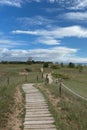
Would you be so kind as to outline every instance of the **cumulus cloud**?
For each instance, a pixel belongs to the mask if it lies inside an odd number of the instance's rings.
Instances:
[[[76,55],[79,50],[74,48],[62,47],[52,47],[54,48],[44,49],[40,49],[42,48],[36,49],[23,50],[19,49],[14,49],[0,48],[0,61],[3,61],[1,60],[6,61],[28,61],[26,60],[30,57],[33,57],[33,60],[40,61],[38,60],[42,61],[46,61],[59,62],[67,62],[82,63],[87,63],[87,58],[79,57],[76,56]]]
[[[22,7],[23,4],[34,2],[43,2],[43,0],[24,0],[26,1],[22,0],[12,0],[14,1],[10,0],[0,0],[0,5],[7,6],[21,7]],[[51,2],[53,1],[51,0],[45,0]]]
[[[87,0],[73,0],[75,1],[74,4],[74,6],[70,9],[75,9],[75,10],[87,8]]]
[[[41,37],[39,38],[38,38],[36,42],[37,42],[48,45],[58,45],[62,42],[59,40],[54,39],[56,38],[50,37]]]
[[[54,0],[54,3],[56,1],[62,5],[63,5],[63,7],[70,9],[76,10],[80,10],[86,8],[87,8],[87,0]]]
[[[87,0],[47,0],[51,3],[56,3],[60,5],[59,7],[62,8],[60,7],[72,10],[82,10],[86,8],[87,8]]]
[[[84,19],[84,23],[87,19],[87,12],[71,12],[64,14],[64,17],[70,20],[79,20],[83,21]]]
[[[67,27],[59,27],[54,29],[48,30],[39,30],[31,31],[17,30],[11,32],[14,34],[25,34],[32,35],[43,36],[46,37],[44,36],[48,37],[46,36],[50,37],[57,38],[72,37],[87,38],[87,29],[85,28],[80,27],[82,26],[71,26]]]
[[[24,0],[26,1],[22,0],[13,0],[15,1],[9,0],[0,0],[0,5],[13,6],[18,7],[22,7],[22,4],[33,2],[39,2],[37,3],[41,2],[45,2],[43,1],[48,2],[52,4],[55,3],[60,4],[61,7],[64,7],[70,9],[74,9],[75,10],[87,8],[87,0]]]
[[[9,39],[0,39],[0,48],[6,48],[4,47],[8,48],[12,48],[16,46],[16,47],[19,46],[27,44],[26,42],[22,41],[13,40]]]
[[[55,48],[43,49],[36,49],[30,50],[32,49],[28,50],[19,50],[19,49],[17,50],[13,49],[15,50],[10,50],[5,48],[1,48],[0,51],[0,60],[20,60],[24,61],[28,59],[28,57],[33,57],[34,60],[50,61],[54,61],[54,62],[58,61],[60,62],[64,61],[64,62],[68,61],[71,56],[73,59],[73,55],[75,55],[78,50],[76,49],[64,47],[53,47]]]
[[[80,27],[82,26],[70,26],[68,27],[60,27],[54,28],[50,30],[44,29],[45,30],[41,29],[35,30],[34,31],[30,30],[26,31],[28,30],[16,30],[12,31],[13,34],[18,35],[24,35],[22,34],[28,35],[32,35],[36,36],[36,40],[32,42],[35,42],[37,45],[37,43],[49,45],[59,45],[61,42],[60,38],[61,39],[65,37],[70,37],[83,38],[87,38],[87,29],[85,28]]]
[[[15,1],[9,0],[0,0],[0,5],[5,5],[10,6],[21,7],[21,6],[23,2],[22,0],[13,0]]]

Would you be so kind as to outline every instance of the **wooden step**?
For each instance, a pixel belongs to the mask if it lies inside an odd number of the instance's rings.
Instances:
[[[56,130],[54,119],[48,108],[49,108],[47,103],[44,97],[38,89],[36,88],[31,84],[24,84],[23,87],[24,93],[25,91],[25,95],[26,105],[25,103],[26,113],[24,123],[24,130]]]

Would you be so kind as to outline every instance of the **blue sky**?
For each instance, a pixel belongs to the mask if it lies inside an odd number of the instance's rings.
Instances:
[[[49,61],[58,62],[83,62],[87,63],[87,0],[0,0],[0,61],[5,60],[11,61],[18,60],[25,61],[29,58],[27,57],[32,57],[34,61],[35,60]]]

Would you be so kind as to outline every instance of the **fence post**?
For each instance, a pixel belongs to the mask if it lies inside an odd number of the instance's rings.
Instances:
[[[43,77],[43,71],[42,73],[42,79]]]
[[[58,79],[59,83],[59,95],[61,98],[61,88],[62,82],[62,78],[60,78]]]
[[[10,81],[8,76],[7,79],[7,83],[9,86]]]
[[[37,74],[37,82],[39,78]]]
[[[61,98],[61,83],[60,81],[59,88],[59,94]]]
[[[46,84],[49,84],[49,79],[48,74],[46,74],[46,78],[45,81],[46,79]]]
[[[25,75],[25,81],[27,81],[27,75]]]

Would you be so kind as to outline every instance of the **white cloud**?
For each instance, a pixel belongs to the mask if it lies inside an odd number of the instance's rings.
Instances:
[[[7,6],[22,7],[23,4],[33,2],[42,2],[44,0],[0,0],[0,5]]]
[[[4,39],[0,40],[0,44],[11,44],[14,43],[10,40],[7,39],[5,40],[6,39],[2,40]]]
[[[87,58],[81,57],[83,58],[79,57],[70,57],[68,61],[68,62],[81,63],[87,63]]]
[[[47,0],[51,3],[54,3],[59,4],[59,8],[66,8],[72,10],[70,9],[77,10],[82,10],[86,8],[87,8],[87,0]]]
[[[28,50],[24,50],[16,49],[18,50],[14,49],[10,50],[6,48],[0,48],[0,61],[4,60],[4,61],[8,60],[9,61],[28,61],[26,60],[30,57],[33,57],[33,60],[49,61],[58,62],[67,62],[82,63],[87,63],[87,58],[85,58],[77,57],[76,55],[78,51],[78,49],[69,48],[65,47],[53,47],[55,48],[43,49],[36,49],[30,50],[32,49]]]
[[[20,60],[24,61],[28,59],[28,57],[33,57],[34,60],[51,61],[52,61],[56,62],[54,61],[63,62],[61,61],[66,62],[70,59],[68,58],[73,58],[73,54],[74,55],[76,54],[78,50],[76,49],[64,47],[55,47],[53,48],[45,49],[41,49],[25,50],[10,50],[5,48],[1,48],[0,51],[0,60]]]
[[[79,26],[70,26],[68,27],[59,27],[49,30],[47,30],[43,29],[45,30],[40,29],[42,30],[38,29],[40,30],[31,31],[27,30],[29,31],[23,30],[16,30],[11,32],[14,34],[18,34],[22,35],[20,34],[24,35],[22,34],[29,35],[33,35],[37,36],[35,41],[34,41],[36,44],[41,43],[39,44],[53,45],[57,45],[61,43],[61,40],[58,40],[63,38],[66,37],[72,37],[83,38],[87,38],[87,29],[85,28],[83,28]]]
[[[39,60],[46,61],[61,62],[68,62],[83,63],[87,63],[87,58],[76,57],[75,54],[76,54],[78,50],[76,49],[69,48],[63,47],[58,47],[56,48],[42,49],[26,50],[9,50],[5,48],[1,48],[0,51],[0,61],[5,60],[11,61],[18,60],[25,61],[29,58],[27,57],[33,57],[34,60],[38,60],[39,62]]]
[[[34,16],[36,17],[25,17],[17,18],[17,21],[21,24],[23,24],[21,25],[25,27],[32,26],[41,26],[45,25],[45,26],[55,22],[54,20],[46,18],[47,17],[38,16]]]
[[[71,26],[69,27],[59,28],[52,32],[52,34],[60,38],[67,37],[78,37],[81,38],[79,37],[83,38],[87,38],[87,29],[83,28],[79,26]]]
[[[74,9],[75,10],[87,8],[87,0],[24,0],[26,1],[22,0],[12,0],[14,1],[10,0],[0,0],[0,5],[14,6],[17,7],[22,7],[22,4],[33,2],[39,2],[37,3],[41,2],[46,1],[46,2],[60,4],[60,7],[64,7],[70,9]]]
[[[73,0],[75,1],[74,4],[74,6],[70,9],[75,9],[75,10],[87,8],[87,0]]]
[[[87,12],[71,12],[64,14],[64,17],[71,20],[81,20],[85,22],[87,19]]]
[[[29,31],[15,30],[17,31],[12,31],[13,34],[21,34],[34,35],[39,36],[41,37],[37,38],[38,39],[34,42],[39,43],[40,43],[48,45],[56,45],[60,44],[60,40],[57,40],[54,36],[50,36],[49,33],[48,35],[46,30],[39,30],[33,31]]]
[[[36,42],[39,43],[37,42],[42,43],[48,45],[59,45],[60,44],[60,40],[56,40],[55,38],[51,37],[41,37],[39,38],[38,38]]]
[[[30,31],[16,30],[11,32],[14,34],[23,34],[34,35],[46,37],[60,38],[69,37],[77,37],[81,38],[79,37],[83,38],[87,38],[87,29],[85,28],[83,28],[79,26],[70,26],[68,27],[59,27],[54,29],[48,30],[40,30]]]
[[[58,3],[62,4],[65,8],[77,10],[81,10],[87,8],[87,0],[57,0]]]
[[[34,35],[38,35],[38,31],[28,31],[20,30],[16,30],[11,32],[14,34],[25,34]]]
[[[16,47],[21,45],[25,45],[26,43],[27,42],[14,40],[8,39],[0,39],[0,48],[6,48],[4,47],[8,48],[12,48],[16,46]]]
[[[56,2],[56,0],[47,0],[52,3]]]
[[[21,7],[21,4],[24,2],[21,0],[12,0],[14,1],[10,0],[0,0],[0,5],[5,5],[10,6]]]

